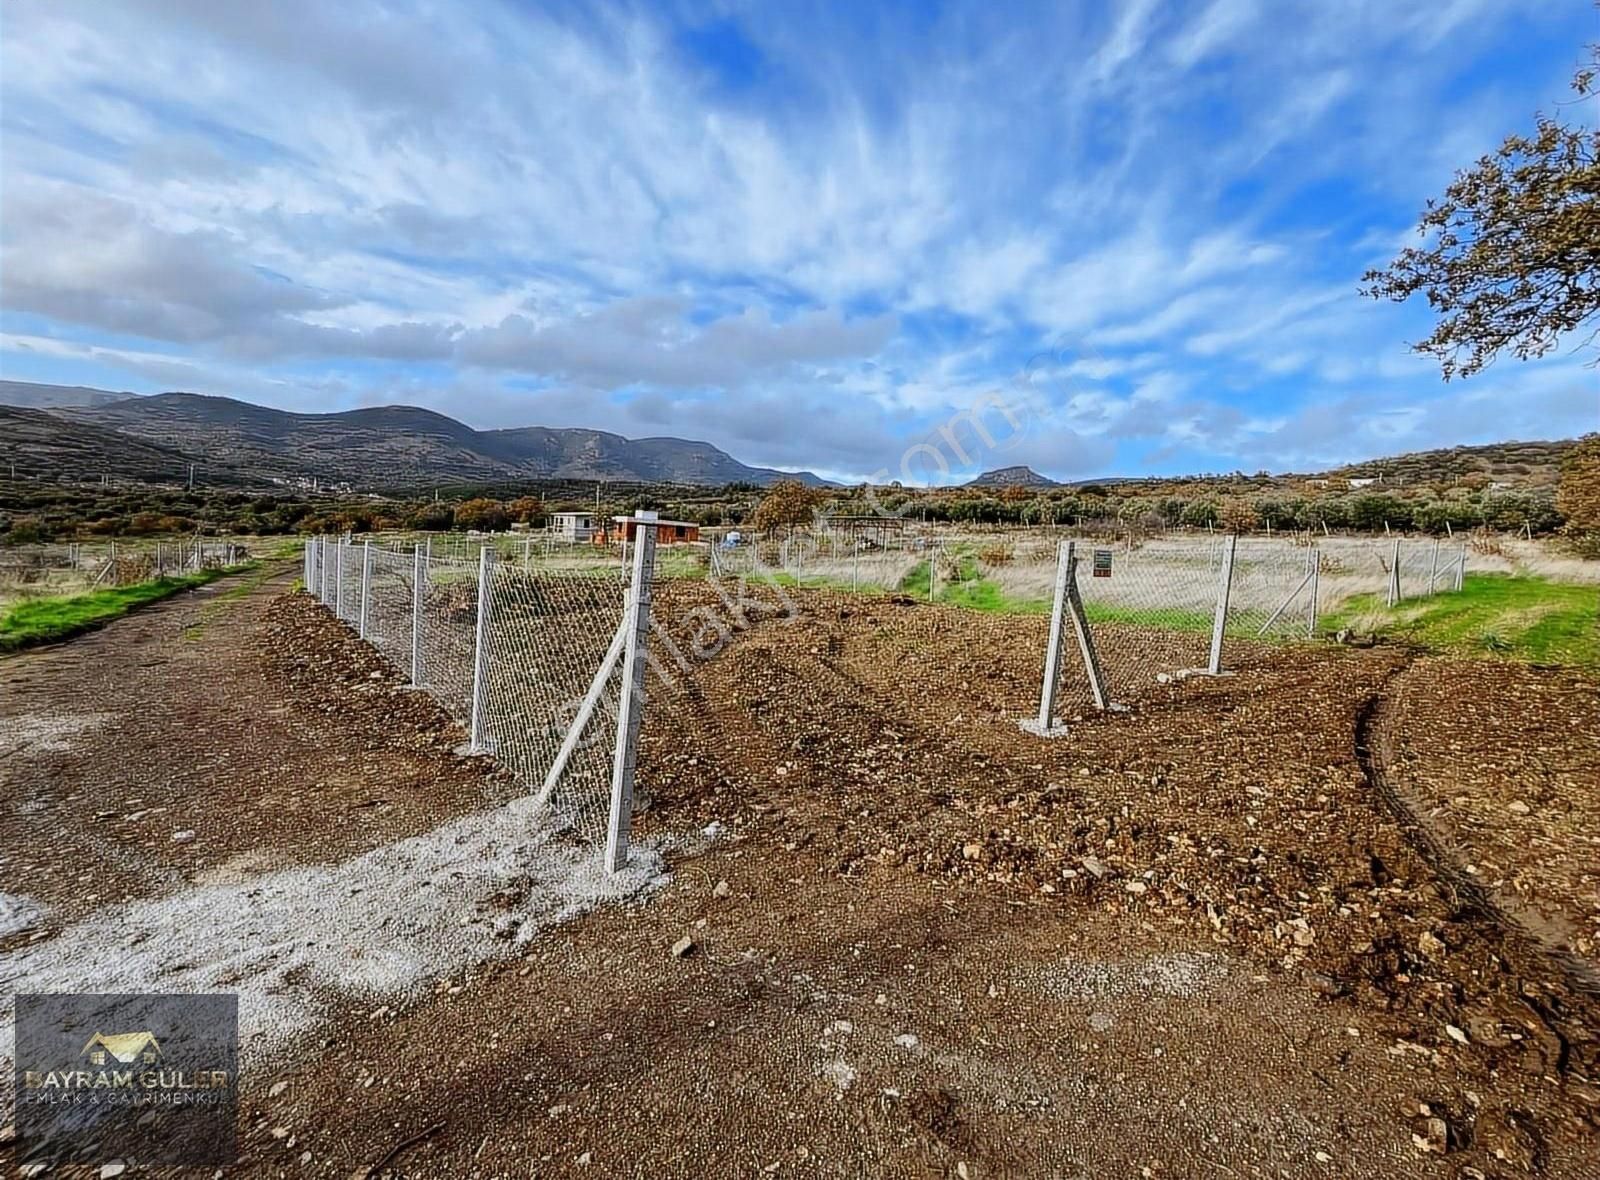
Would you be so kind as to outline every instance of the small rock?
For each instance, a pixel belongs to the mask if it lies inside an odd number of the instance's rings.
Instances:
[[[1462,1045],[1468,1045],[1470,1042],[1468,1036],[1464,1030],[1457,1026],[1452,1024],[1446,1024],[1445,1027],[1446,1034],[1453,1040]]]
[[[282,1094],[289,1087],[289,1082],[284,1079],[273,1084],[269,1089],[268,1096],[275,1098]]]
[[[585,1151],[576,1158],[576,1163],[582,1166],[587,1166],[593,1163],[593,1153],[590,1151]]]
[[[302,1152],[299,1158],[299,1161],[302,1166],[308,1164],[313,1160],[313,1155],[311,1151],[307,1150]]]
[[[1097,879],[1104,879],[1112,871],[1105,863],[1092,856],[1087,856],[1081,859],[1082,867]]]
[[[197,833],[192,830],[181,830],[173,833],[171,838],[173,843],[182,844],[192,843],[197,838]]]
[[[274,1139],[284,1139],[288,1137],[290,1133],[287,1127],[278,1126],[271,1129],[271,1134]]]
[[[724,879],[718,881],[712,891],[712,895],[717,898],[727,898],[731,893],[731,887],[728,881]]]
[[[1443,1155],[1448,1149],[1449,1129],[1445,1119],[1433,1115],[1424,1121],[1424,1131],[1420,1134],[1413,1133],[1413,1142],[1420,1150]]]
[[[126,1166],[121,1160],[114,1160],[101,1166],[98,1173],[101,1180],[106,1180],[123,1175],[126,1171]]]
[[[1443,941],[1429,931],[1425,931],[1418,937],[1418,948],[1423,955],[1431,959],[1441,959],[1446,954],[1447,948]]]
[[[1141,895],[1147,892],[1148,887],[1144,881],[1133,880],[1125,883],[1125,890],[1130,894],[1137,895]]]
[[[690,955],[696,948],[696,944],[693,938],[686,935],[672,945],[670,954],[675,958],[684,958]]]
[[[1531,808],[1527,803],[1520,800],[1515,800],[1507,805],[1507,810],[1514,814],[1524,816],[1530,814]]]
[[[898,1046],[905,1049],[912,1049],[917,1047],[920,1043],[919,1039],[916,1035],[908,1033],[903,1033],[894,1037],[894,1043]]]

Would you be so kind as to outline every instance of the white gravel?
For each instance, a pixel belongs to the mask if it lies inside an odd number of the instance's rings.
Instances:
[[[1179,952],[1118,961],[1067,959],[1029,973],[1030,977],[1025,983],[1049,998],[1068,1000],[1106,1000],[1153,997],[1194,998],[1214,991],[1229,974],[1227,964],[1220,956],[1204,953]]]
[[[659,851],[635,844],[629,869],[612,877],[602,870],[598,850],[576,848],[551,837],[526,799],[452,821],[431,832],[380,848],[341,863],[286,869],[230,882],[186,887],[175,895],[106,908],[52,938],[0,957],[0,991],[95,991],[236,992],[240,997],[241,1050],[246,1060],[280,1047],[318,1021],[335,1003],[399,998],[475,963],[510,957],[539,931],[606,902],[625,898],[666,882]],[[14,1029],[9,1008],[0,1010],[0,1055],[11,1057]]]

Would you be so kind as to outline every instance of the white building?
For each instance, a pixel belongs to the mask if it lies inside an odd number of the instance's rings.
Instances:
[[[559,538],[569,542],[587,542],[592,539],[596,530],[594,514],[589,512],[559,512],[552,515],[551,531]]]

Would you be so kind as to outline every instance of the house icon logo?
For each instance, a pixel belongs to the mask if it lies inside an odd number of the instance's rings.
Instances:
[[[102,1066],[113,1060],[122,1064],[132,1064],[136,1062],[148,1065],[157,1063],[161,1058],[161,1050],[155,1035],[149,1031],[115,1034],[105,1034],[97,1031],[84,1046],[80,1056],[87,1056],[92,1064]]]

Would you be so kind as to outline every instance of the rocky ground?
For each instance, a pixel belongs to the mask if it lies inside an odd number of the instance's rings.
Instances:
[[[635,831],[665,851],[670,882],[545,931],[519,950],[444,969],[425,988],[394,996],[331,991],[329,1013],[314,1032],[245,1077],[244,1158],[225,1174],[467,1176],[588,1175],[1590,1177],[1600,1172],[1595,1007],[1546,947],[1460,886],[1411,811],[1407,760],[1369,740],[1376,710],[1397,700],[1413,660],[1404,652],[1246,648],[1229,679],[1158,680],[1162,639],[1130,632],[1105,645],[1121,714],[1083,712],[1082,684],[1067,693],[1068,737],[1032,738],[1015,723],[1035,710],[1044,620],[798,591],[743,620],[702,586],[661,586],[656,613],[682,658],[662,657],[652,681],[639,779],[647,804]],[[27,746],[0,771],[7,825],[47,807],[69,831],[116,807],[94,844],[57,851],[161,865],[84,897],[12,838],[55,839],[41,820],[5,833],[0,890],[35,887],[50,913],[5,946],[31,945],[123,894],[180,892],[249,851],[258,866],[338,860],[499,802],[514,785],[453,751],[460,734],[305,598],[278,598],[268,585],[195,634],[183,603],[152,609],[83,642],[6,664],[0,718],[102,716],[69,732],[28,719]],[[127,815],[163,781],[158,835]],[[1440,741],[1458,779],[1485,764]],[[1374,757],[1405,789],[1379,789]],[[114,766],[118,740],[145,770]]]
[[[1464,868],[1524,924],[1559,949],[1593,962],[1600,959],[1600,694],[1591,676],[1567,669],[1540,669],[1506,661],[1419,660],[1392,689],[1397,770],[1417,793],[1419,806]]]

